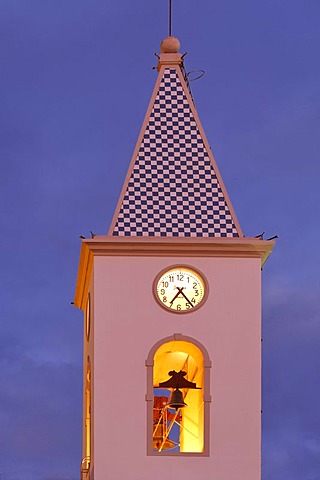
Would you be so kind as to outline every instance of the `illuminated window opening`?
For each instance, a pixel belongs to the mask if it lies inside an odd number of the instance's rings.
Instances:
[[[211,363],[206,350],[200,343],[189,337],[176,334],[157,343],[151,351],[147,359],[148,375],[148,392],[146,397],[148,404],[148,455],[209,455],[209,407],[210,397],[209,393],[210,369]],[[171,408],[169,404],[174,388],[169,389],[159,388],[159,384],[168,380],[171,370],[187,372],[185,378],[190,382],[196,383],[197,389],[187,388],[180,389],[185,407]]]

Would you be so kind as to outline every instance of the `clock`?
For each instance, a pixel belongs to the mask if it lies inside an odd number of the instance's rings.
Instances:
[[[203,274],[191,267],[178,265],[170,267],[160,272],[156,278],[153,285],[155,298],[164,309],[175,313],[190,313],[201,306],[205,302],[208,292],[207,283]]]
[[[86,307],[85,316],[85,329],[86,337],[87,341],[89,341],[90,335],[91,322],[90,307],[90,292],[88,295]]]

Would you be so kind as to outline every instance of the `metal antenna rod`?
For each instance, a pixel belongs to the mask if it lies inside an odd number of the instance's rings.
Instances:
[[[172,0],[169,0],[169,36],[172,36]]]

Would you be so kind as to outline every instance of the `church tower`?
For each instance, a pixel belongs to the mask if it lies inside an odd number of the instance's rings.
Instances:
[[[101,480],[261,480],[261,269],[273,247],[273,241],[244,237],[199,119],[188,84],[178,39],[171,36],[162,41],[158,65],[158,77],[129,168],[108,235],[83,240],[74,303],[84,311],[84,390],[82,479]]]

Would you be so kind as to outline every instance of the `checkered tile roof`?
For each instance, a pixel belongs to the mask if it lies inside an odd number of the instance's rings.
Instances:
[[[182,237],[238,237],[239,235],[211,160],[202,138],[187,97],[175,68],[168,68],[164,71],[154,103],[122,202],[112,234],[116,236],[159,236]]]

